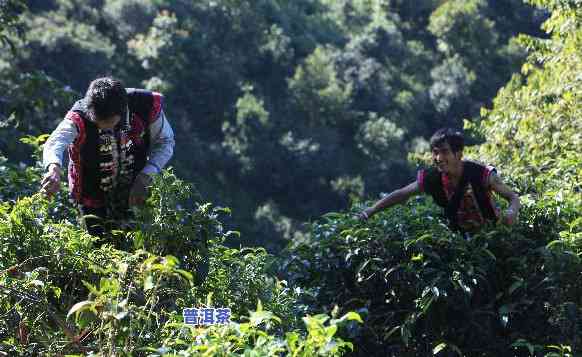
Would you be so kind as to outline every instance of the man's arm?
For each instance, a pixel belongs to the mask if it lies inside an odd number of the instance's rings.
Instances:
[[[51,134],[43,146],[43,166],[46,170],[52,163],[62,167],[63,161],[63,155],[68,146],[74,142],[78,135],[78,131],[74,123],[69,119],[65,119],[61,121],[55,130]]]
[[[58,191],[60,186],[61,172],[61,168],[63,164],[63,155],[66,148],[75,141],[79,134],[75,125],[71,120],[64,118],[46,141],[43,148],[43,166],[47,171],[41,183],[41,191],[50,196]]]
[[[175,143],[173,130],[162,109],[156,121],[152,122],[149,129],[150,141],[150,150],[148,153],[148,161],[141,173],[150,174],[159,173],[171,158],[173,154],[173,150]]]
[[[520,201],[519,197],[510,187],[505,184],[497,174],[493,172],[489,178],[489,184],[492,190],[496,192],[509,202],[509,208],[507,209],[502,217],[503,222],[509,225],[514,224],[517,220],[519,212],[520,206]]]
[[[148,154],[148,160],[141,173],[137,176],[130,192],[129,201],[129,206],[142,205],[145,201],[148,195],[148,188],[151,184],[152,180],[151,175],[160,173],[163,168],[173,155],[173,149],[175,144],[173,131],[162,110],[155,121],[150,124],[149,131],[151,145]]]
[[[369,218],[376,213],[383,209],[388,208],[392,206],[406,202],[410,197],[416,194],[420,193],[418,181],[414,181],[408,185],[392,192],[374,204],[373,206],[366,209],[359,214],[359,218],[364,220]]]

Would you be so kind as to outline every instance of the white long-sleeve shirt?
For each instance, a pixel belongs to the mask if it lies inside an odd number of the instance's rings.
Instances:
[[[175,143],[173,130],[162,109],[159,115],[150,125],[149,131],[150,139],[150,145],[147,162],[141,173],[150,174],[159,173],[171,158],[173,154],[173,150]],[[64,118],[50,136],[44,145],[43,154],[43,165],[46,169],[51,164],[57,164],[62,167],[64,151],[75,141],[79,133],[74,123],[70,119]]]

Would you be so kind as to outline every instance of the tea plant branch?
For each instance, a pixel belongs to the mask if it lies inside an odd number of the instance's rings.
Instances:
[[[0,316],[0,320],[6,321],[4,319],[4,318],[9,315],[12,311],[16,312],[16,306],[17,306],[22,303],[25,299],[21,298],[22,299],[15,304],[5,313],[1,315]]]
[[[24,293],[19,290],[10,287],[4,286],[0,286],[0,290],[1,289],[5,290],[3,291],[8,294],[12,294],[21,298],[21,299],[28,300],[34,302],[38,304],[43,304],[44,302],[34,297],[35,296],[28,295],[28,293]]]
[[[35,257],[31,257],[26,259],[20,263],[17,264],[4,270],[0,271],[0,274],[11,273],[15,271],[17,269],[23,266],[32,261],[50,257],[64,255],[61,253],[55,253],[53,254],[49,254]]]
[[[11,273],[20,268],[33,261],[51,257],[61,257],[65,256],[65,253],[59,252],[57,253],[49,254],[33,257],[28,258],[21,262],[17,264],[6,269],[0,271],[0,275],[1,274]],[[82,255],[79,253],[73,253],[73,255],[77,257],[85,260],[104,269],[107,267],[101,263],[95,261],[86,256]]]
[[[12,295],[20,297],[21,299],[30,301],[34,303],[38,306],[44,306],[46,309],[47,316],[62,329],[65,335],[72,340],[74,339],[75,335],[63,321],[58,317],[55,309],[51,306],[45,302],[37,298],[37,297],[13,288],[5,286],[0,286],[0,291],[1,293],[3,288],[4,293],[8,293]]]
[[[98,266],[103,269],[107,269],[106,265],[103,264],[95,261],[88,257],[79,253],[72,253],[73,255],[77,257],[85,260],[94,265]]]

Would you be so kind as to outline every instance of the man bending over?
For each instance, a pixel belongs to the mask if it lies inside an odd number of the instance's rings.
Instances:
[[[520,201],[518,195],[501,180],[492,166],[486,166],[476,162],[463,159],[464,140],[461,132],[448,128],[444,128],[437,131],[430,139],[430,145],[434,167],[426,170],[420,170],[415,181],[390,193],[371,207],[365,209],[358,215],[360,219],[366,220],[382,209],[406,202],[411,196],[421,193],[429,194],[438,205],[442,207],[452,229],[466,233],[474,232],[487,222],[496,222],[500,221],[508,225],[514,224],[517,220],[520,207]],[[496,192],[509,202],[509,208],[504,212],[500,212],[492,196],[492,192]]]

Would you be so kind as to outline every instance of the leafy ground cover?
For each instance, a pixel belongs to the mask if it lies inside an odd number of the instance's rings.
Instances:
[[[222,223],[230,210],[208,204],[169,171],[159,178],[146,208],[137,212],[134,220],[101,243],[81,230],[63,192],[52,203],[35,194],[40,173],[36,167],[0,161],[0,355],[113,355],[190,356],[339,355],[344,354],[390,356],[579,356],[582,349],[582,198],[582,171],[581,42],[582,6],[578,0],[531,0],[552,12],[544,27],[552,37],[542,40],[521,35],[519,42],[530,50],[528,61],[497,96],[491,109],[483,110],[481,119],[466,123],[467,132],[484,142],[467,153],[497,166],[504,177],[521,195],[523,206],[519,222],[515,227],[491,226],[468,239],[452,232],[441,221],[438,209],[423,197],[379,214],[365,224],[352,217],[364,204],[357,201],[349,212],[327,214],[310,225],[310,235],[292,235],[296,239],[276,258],[261,248],[235,248],[239,233],[226,230]],[[201,327],[184,325],[182,310],[195,306],[231,308],[233,323],[226,326]],[[53,110],[71,94],[64,89],[48,107],[44,100],[35,103],[31,118]],[[27,78],[16,76],[17,82],[50,84],[44,76]],[[15,127],[4,136],[11,151],[19,132]],[[241,104],[241,112],[249,109],[260,102],[249,96]],[[43,138],[30,136],[23,140],[38,150]],[[273,220],[292,234],[294,226],[280,217]],[[459,1],[444,3],[443,12],[452,6],[465,4]],[[326,60],[320,49],[311,60]],[[12,87],[25,92],[42,86]]]
[[[497,166],[502,176],[520,194],[523,207],[519,222],[515,227],[490,226],[468,240],[450,231],[441,222],[438,209],[422,198],[381,214],[364,224],[354,220],[353,216],[363,205],[355,203],[351,213],[331,213],[313,224],[311,235],[305,240],[290,246],[282,266],[290,282],[304,287],[313,295],[308,304],[324,309],[337,303],[341,309],[360,311],[365,323],[352,333],[357,355],[410,356],[426,355],[509,356],[579,356],[582,350],[582,217],[582,158],[581,71],[582,7],[579,1],[557,0],[530,1],[551,11],[551,16],[543,27],[552,37],[544,40],[523,36],[518,39],[530,52],[527,63],[498,94],[491,109],[483,109],[481,121],[466,122],[466,132],[482,141],[481,145],[468,149],[466,154]]]
[[[356,355],[413,356],[451,353],[455,355],[480,356],[535,355],[551,354],[553,345],[580,350],[582,291],[579,282],[582,269],[580,254],[564,244],[555,228],[556,217],[534,206],[523,209],[520,223],[511,229],[503,226],[489,227],[468,239],[451,231],[442,222],[436,207],[422,198],[403,207],[391,209],[364,223],[355,220],[354,215],[360,207],[356,205],[352,213],[329,213],[313,225],[310,239],[290,247],[282,267],[290,283],[305,287],[308,292],[301,297],[306,304],[317,310],[339,305],[341,309],[359,311],[365,323],[348,332],[356,347]]]
[[[225,231],[218,217],[229,211],[207,203],[188,206],[191,188],[167,171],[158,178],[147,207],[136,214],[128,229],[116,231],[103,242],[87,234],[69,219],[55,219],[54,213],[64,206],[57,200],[50,203],[38,194],[2,204],[0,208],[0,318],[5,323],[0,326],[0,352],[9,355],[118,355],[185,356],[282,355],[310,356],[317,355],[339,355],[352,348],[351,344],[335,336],[338,328],[361,317],[354,313],[338,316],[336,311],[330,316],[319,314],[305,316],[306,308],[297,301],[300,290],[293,289],[270,273],[269,267],[273,258],[262,248],[230,249],[222,244],[236,236],[237,232]],[[185,308],[221,307],[231,309],[231,324],[207,327],[186,325],[182,313]]]

